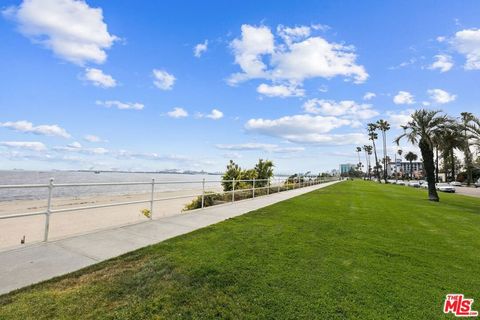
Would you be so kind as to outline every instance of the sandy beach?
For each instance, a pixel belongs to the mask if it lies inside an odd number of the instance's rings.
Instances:
[[[125,205],[104,208],[88,209],[77,211],[53,213],[50,218],[49,240],[51,240],[91,232],[97,230],[139,222],[149,219],[141,213],[141,209],[150,209],[150,202]],[[19,246],[21,239],[25,236],[26,244],[42,241],[44,233],[45,219],[44,215],[0,220],[0,251],[9,248]],[[151,193],[141,193],[143,194],[109,195],[82,197],[52,198],[52,210],[92,206],[133,201],[150,200]],[[192,188],[179,191],[164,191],[155,193],[154,199],[178,197],[185,197],[178,199],[171,199],[154,202],[153,219],[182,213],[184,206],[202,192],[201,188]],[[47,205],[47,199],[40,200],[26,200],[0,201],[0,215],[46,211]],[[211,187],[206,190],[214,192],[220,191],[220,187]]]

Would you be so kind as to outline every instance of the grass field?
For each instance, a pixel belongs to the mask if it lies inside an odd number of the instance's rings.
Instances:
[[[372,182],[348,181],[261,209],[239,217],[125,255],[59,278],[0,297],[0,319],[85,319],[89,318],[116,319],[211,319],[215,318],[238,319],[387,319],[425,319],[454,318],[442,314],[443,299],[447,293],[462,293],[475,300],[473,308],[480,311],[480,199],[442,193],[440,204],[426,201],[426,191],[393,185],[382,185]]]

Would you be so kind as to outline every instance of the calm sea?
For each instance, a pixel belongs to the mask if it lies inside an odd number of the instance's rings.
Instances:
[[[50,178],[54,178],[54,183],[62,183],[113,182],[150,182],[153,177],[157,182],[168,181],[174,181],[179,183],[160,185],[155,185],[155,191],[173,191],[191,189],[201,189],[202,185],[201,182],[204,177],[207,182],[207,187],[218,187],[221,176],[217,175],[203,175],[151,173],[130,173],[102,172],[98,175],[93,172],[57,171],[0,171],[0,185],[44,184],[48,184]],[[128,194],[149,192],[152,188],[148,185],[127,186],[107,186],[63,187],[54,188],[54,197],[76,197],[98,195]],[[43,199],[47,196],[47,192],[46,188],[36,189],[0,189],[0,201],[10,200],[31,199]],[[188,181],[199,181],[195,184],[185,183]]]

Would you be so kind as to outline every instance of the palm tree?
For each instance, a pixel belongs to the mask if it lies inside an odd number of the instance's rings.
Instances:
[[[383,174],[385,183],[387,183],[387,160],[386,133],[390,128],[390,124],[386,121],[382,119],[381,119],[377,121],[377,128],[382,132],[383,144]]]
[[[358,156],[358,163],[357,167],[361,170],[361,166],[362,164],[360,158],[360,153],[362,150],[362,148],[360,147],[356,147],[356,151]]]
[[[428,183],[428,193],[430,201],[439,201],[438,193],[437,193],[435,185],[435,176],[434,157],[433,153],[434,143],[433,139],[436,132],[441,129],[442,125],[449,121],[446,115],[441,115],[439,111],[421,109],[416,111],[411,115],[412,119],[403,128],[405,132],[394,140],[398,145],[401,139],[405,138],[413,144],[418,144],[422,154],[423,161]]]
[[[364,152],[365,150],[366,166],[366,172],[368,175],[369,180],[371,177],[371,167],[370,156],[372,153],[372,146],[368,145],[364,145],[363,148]]]
[[[369,123],[367,129],[368,130],[369,140],[371,140],[373,145],[373,149],[375,158],[375,162],[374,171],[376,175],[378,181],[380,182],[380,176],[378,170],[378,164],[379,166],[378,159],[376,149],[375,140],[378,139],[378,134],[376,133],[377,125],[374,123]]]
[[[412,162],[417,160],[418,158],[417,154],[414,153],[410,151],[405,155],[405,159],[410,162],[410,179],[412,179],[413,175],[413,167]]]
[[[461,119],[460,128],[463,132],[463,136],[464,142],[463,149],[467,174],[467,185],[470,186],[472,182],[472,170],[473,168],[472,153],[470,149],[470,140],[474,138],[471,128],[475,126],[475,117],[472,113],[466,112],[461,112]]]
[[[260,180],[257,184],[258,187],[263,187],[267,186],[270,180],[273,176],[273,171],[274,165],[272,161],[268,160],[259,159],[258,163],[256,164],[254,169],[256,172],[256,178]]]
[[[444,167],[446,175],[448,171],[447,164],[450,164],[450,180],[455,182],[456,178],[456,171],[454,149],[461,149],[464,144],[462,131],[456,123],[452,121],[448,121],[442,128],[442,132],[440,133],[441,141],[439,146],[442,150],[443,155],[444,159]]]

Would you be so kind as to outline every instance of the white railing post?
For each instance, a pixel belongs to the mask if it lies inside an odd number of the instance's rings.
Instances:
[[[54,179],[52,178],[51,177],[49,182],[48,189],[48,194],[47,207],[45,219],[44,241],[45,242],[49,241],[48,240],[49,228],[49,223],[51,211],[51,203],[52,193],[54,185],[53,186]]]
[[[202,195],[201,208],[204,208],[205,192],[205,178],[203,178],[202,183]]]
[[[255,178],[253,178],[253,183],[252,194],[252,198],[255,198]]]
[[[232,204],[235,200],[235,178],[233,178],[232,181]]]
[[[149,219],[152,220],[153,216],[154,200],[154,192],[155,180],[156,179],[152,178],[151,192],[150,207],[150,215]]]

